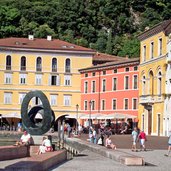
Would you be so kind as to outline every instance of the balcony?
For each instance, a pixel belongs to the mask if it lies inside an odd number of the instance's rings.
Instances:
[[[144,96],[140,96],[139,101],[140,104],[150,104],[162,102],[164,101],[164,95],[142,95]]]
[[[155,101],[154,96],[150,95],[142,95],[144,96],[140,96],[139,99],[139,103],[142,104],[147,104],[145,103],[149,104],[153,104]]]

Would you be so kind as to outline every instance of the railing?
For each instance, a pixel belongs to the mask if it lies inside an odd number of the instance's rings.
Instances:
[[[163,102],[164,100],[164,95],[143,95],[139,97],[139,103],[141,104],[148,103],[152,104],[158,102]]]

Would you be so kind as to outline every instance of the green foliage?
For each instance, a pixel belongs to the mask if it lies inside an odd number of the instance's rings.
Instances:
[[[123,56],[128,55],[134,57],[139,55],[139,44],[134,35],[143,31],[147,26],[151,26],[163,20],[171,18],[171,0],[93,0],[71,0],[67,1],[59,0],[0,0],[0,37],[8,37],[12,36],[25,37],[29,34],[33,34],[37,37],[45,37],[48,35],[83,46],[92,48],[105,53]]]

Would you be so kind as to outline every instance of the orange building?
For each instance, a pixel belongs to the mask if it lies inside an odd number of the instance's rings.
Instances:
[[[132,118],[136,118],[138,115],[138,71],[139,59],[128,59],[119,57],[115,57],[115,61],[114,59],[113,62],[108,62],[104,64],[98,65],[83,69],[79,70],[81,74],[81,110],[83,115],[80,116],[80,118],[87,119],[116,119],[128,117]],[[105,59],[105,57],[102,58]]]

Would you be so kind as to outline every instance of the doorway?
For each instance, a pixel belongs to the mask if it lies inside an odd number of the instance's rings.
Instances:
[[[160,136],[160,114],[158,114],[158,129],[157,127],[158,136]]]
[[[149,109],[148,112],[148,135],[151,135],[152,129],[152,109]]]

